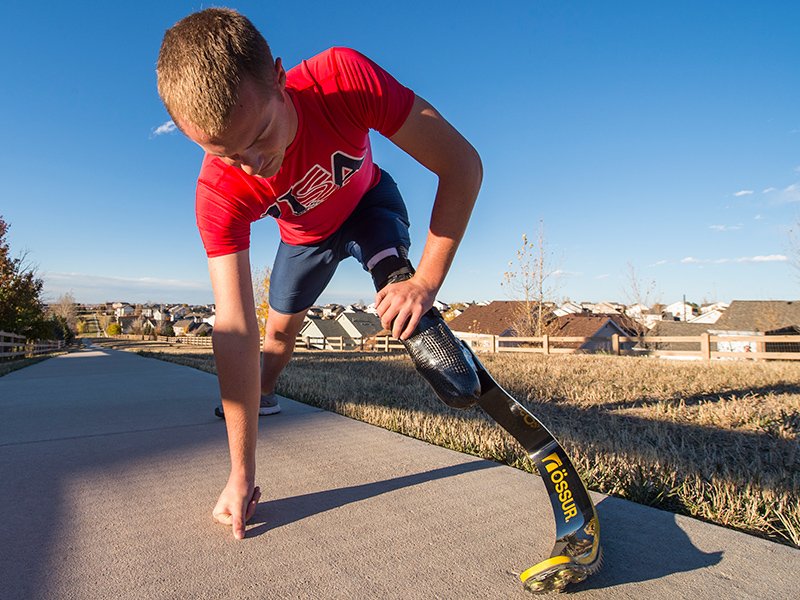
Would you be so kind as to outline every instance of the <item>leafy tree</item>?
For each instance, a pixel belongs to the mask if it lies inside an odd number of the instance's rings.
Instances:
[[[41,278],[36,277],[35,270],[24,265],[22,258],[11,258],[9,246],[5,239],[9,226],[0,215],[0,330],[25,336],[31,339],[43,339],[42,332],[46,331],[45,318],[45,309],[41,297],[43,282]]]
[[[265,268],[253,270],[252,279],[256,312],[261,337],[264,337],[266,329],[266,323],[269,312],[269,291],[271,271],[270,267],[263,267]]]
[[[169,337],[173,337],[175,336],[173,328],[171,324],[167,322],[161,322],[156,326],[155,334],[159,336]]]
[[[120,335],[122,332],[122,327],[117,323],[111,323],[107,328],[107,332],[109,336],[113,336]]]

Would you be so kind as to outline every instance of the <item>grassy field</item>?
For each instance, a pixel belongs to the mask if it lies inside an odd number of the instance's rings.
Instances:
[[[787,362],[756,362],[735,361],[691,362],[591,355],[557,356],[503,354],[480,357],[497,381],[541,419],[568,451],[590,489],[673,512],[688,515],[800,547],[800,364]],[[324,352],[298,352],[281,376],[277,392],[291,398],[443,446],[534,472],[533,465],[517,443],[478,409],[459,411],[444,406],[415,372],[406,354],[389,355]],[[122,345],[151,357],[173,361],[214,373],[215,369],[209,349],[161,346],[149,347],[127,341]]]

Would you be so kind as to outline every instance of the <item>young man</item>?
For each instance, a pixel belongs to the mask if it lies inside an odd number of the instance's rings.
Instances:
[[[475,150],[435,109],[365,57],[350,49],[333,48],[287,72],[250,21],[234,11],[214,8],[189,15],[165,33],[157,66],[159,92],[178,129],[207,152],[198,179],[196,205],[197,221],[206,250],[217,309],[213,341],[232,464],[230,476],[213,512],[218,521],[232,526],[234,536],[240,540],[261,494],[255,483],[255,452],[260,399],[272,395],[278,376],[288,362],[308,308],[313,305],[343,258],[354,255],[372,275],[378,290],[375,301],[382,323],[407,343],[417,366],[442,395],[467,397],[466,405],[474,403],[476,375],[467,372],[464,394],[454,388],[452,373],[441,376],[441,366],[425,346],[440,333],[420,335],[420,331],[450,332],[431,309],[467,225],[482,179],[481,161]],[[415,273],[406,257],[410,243],[406,210],[393,180],[372,162],[368,130],[377,130],[439,177],[424,253]],[[250,223],[265,216],[276,217],[282,235],[270,282],[270,310],[259,364],[259,336],[254,307],[249,255]],[[443,342],[454,347],[452,335]]]

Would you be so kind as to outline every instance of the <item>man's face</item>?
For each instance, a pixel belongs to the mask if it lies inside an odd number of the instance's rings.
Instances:
[[[266,178],[274,176],[279,170],[284,158],[286,150],[293,140],[297,126],[296,114],[290,99],[286,96],[282,84],[279,90],[268,98],[251,80],[245,79],[240,85],[237,105],[232,112],[229,126],[217,136],[210,136],[189,123],[178,123],[183,132],[193,141],[202,147],[205,152],[218,157],[227,164],[241,169],[249,175]]]

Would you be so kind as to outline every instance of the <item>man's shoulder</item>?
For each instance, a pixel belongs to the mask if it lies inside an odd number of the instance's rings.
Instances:
[[[326,81],[333,79],[339,79],[342,75],[347,76],[347,72],[352,66],[371,62],[367,57],[352,48],[342,47],[331,47],[316,55],[303,61],[298,65],[290,69],[287,73],[287,85],[299,91],[313,86],[322,84]]]

